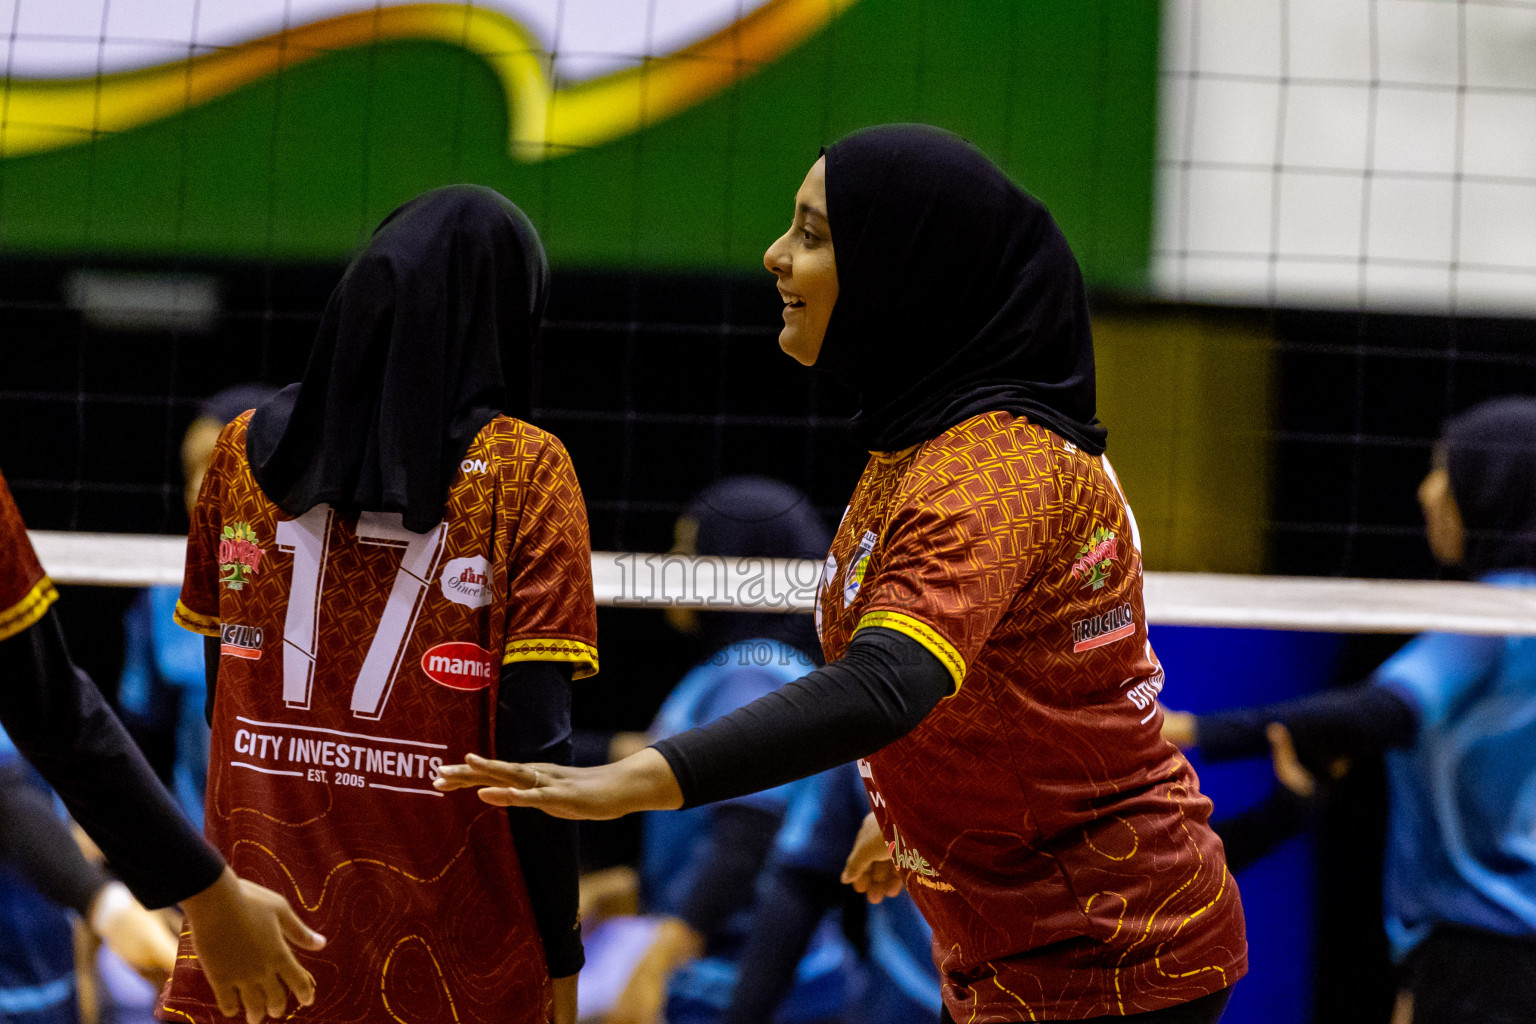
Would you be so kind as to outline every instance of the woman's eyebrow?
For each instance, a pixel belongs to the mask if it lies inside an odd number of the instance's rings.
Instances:
[[[803,216],[816,216],[826,221],[826,214],[822,209],[804,202],[801,202],[797,204],[797,212]]]

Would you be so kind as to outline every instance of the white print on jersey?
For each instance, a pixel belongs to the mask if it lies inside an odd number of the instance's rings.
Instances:
[[[838,570],[838,563],[835,555],[829,551],[824,567],[821,585],[821,590],[824,591],[832,585]],[[814,604],[814,623],[818,640],[822,640],[823,618],[822,600],[823,594],[818,591]]]
[[[421,663],[423,672],[435,682],[452,689],[471,691],[485,688],[499,673],[492,652],[471,642],[456,641],[435,645],[422,656]]]
[[[1136,632],[1137,626],[1132,605],[1126,602],[1103,613],[1072,622],[1074,653],[1083,653],[1132,636]]]
[[[296,519],[278,522],[275,533],[278,551],[294,555],[290,592],[283,633],[283,698],[286,706],[302,709],[309,708],[318,636],[318,601],[323,585],[333,511],[327,504],[320,504]]]
[[[448,600],[472,608],[484,607],[490,603],[491,596],[488,584],[489,566],[486,558],[478,556],[451,559],[444,568],[440,581],[442,593]]]
[[[350,707],[356,717],[370,719],[381,718],[400,665],[401,656],[419,611],[421,601],[438,564],[446,538],[447,524],[442,522],[424,535],[405,530],[400,513],[360,512],[356,530],[359,543],[401,549],[402,555],[384,611],[353,687]],[[287,706],[304,710],[310,707],[316,650],[318,614],[324,591],[324,576],[333,511],[323,503],[296,519],[277,524],[278,549],[294,554],[289,602],[285,620],[283,694]]]
[[[487,460],[475,458],[477,459],[466,459],[461,462],[461,470],[465,473],[483,473],[487,471]]]
[[[268,775],[289,776],[313,782],[443,797],[428,785],[442,765],[446,745],[413,739],[376,736],[288,723],[263,722],[236,715],[236,721],[244,725],[235,730],[234,753],[250,760],[231,760],[229,765]],[[400,781],[415,781],[415,785],[400,785]]]
[[[868,780],[867,787],[872,807],[876,808],[885,806],[885,802],[874,782],[872,768],[866,759],[860,758],[856,762],[861,777]]]
[[[1156,657],[1149,639],[1145,646],[1145,656],[1154,666],[1153,672],[1147,677],[1131,677],[1121,682],[1122,688],[1135,683],[1125,694],[1138,711],[1152,708],[1145,717],[1141,719],[1141,724],[1148,722],[1157,712],[1156,704],[1158,697],[1165,685],[1166,678],[1164,670]]]
[[[1138,525],[1133,511],[1107,456],[1099,456],[1106,474],[1122,499],[1131,529],[1132,543],[1138,554],[1143,554],[1142,543]]]

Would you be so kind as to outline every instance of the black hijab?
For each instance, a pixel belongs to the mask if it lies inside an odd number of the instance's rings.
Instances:
[[[1465,533],[1464,567],[1473,579],[1499,569],[1536,568],[1536,398],[1510,397],[1482,403],[1448,421],[1441,436],[1439,456],[1443,460]]]
[[[520,210],[496,191],[478,186],[454,186],[431,191],[399,207],[380,224],[362,253],[353,261],[327,303],[304,377],[257,410],[248,429],[247,452],[254,477],[266,495],[287,513],[298,516],[323,501],[344,509],[400,512],[407,529],[425,533],[442,519],[449,486],[473,437],[498,413],[528,417],[531,347],[542,317],[548,290],[548,266],[537,232]]]
[[[811,559],[821,562],[830,546],[831,536],[805,494],[785,483],[756,475],[725,478],[706,487],[690,501],[683,516],[697,524],[696,547],[697,554],[748,558]],[[703,611],[700,616],[702,638],[712,652],[738,641],[759,638],[777,639],[802,651],[817,665],[822,661],[811,615],[800,614]]]
[[[1096,419],[1093,352],[1085,291],[1078,264],[1048,211],[973,147],[948,132],[924,125],[887,125],[857,131],[825,150],[828,216],[840,288],[817,364],[860,393],[861,410],[850,423],[856,437],[867,449],[897,450],[922,442],[979,413],[1000,409],[1028,417],[1095,455],[1103,452],[1107,432]]]

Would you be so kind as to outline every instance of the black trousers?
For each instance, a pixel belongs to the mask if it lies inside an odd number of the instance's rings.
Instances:
[[[1468,928],[1439,926],[1413,953],[1408,961],[1406,981],[1414,996],[1413,1024],[1536,1024],[1536,940],[1507,937]]]
[[[1217,1024],[1223,1013],[1231,994],[1230,987],[1192,1001],[1160,1010],[1123,1016],[1108,1016],[1091,1018],[1078,1022],[1078,1024],[1092,1024],[1096,1022],[1117,1022],[1141,1024]],[[946,1008],[941,1013],[940,1024],[956,1024]]]

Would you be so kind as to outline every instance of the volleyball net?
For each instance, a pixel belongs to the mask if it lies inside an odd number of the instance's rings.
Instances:
[[[1255,576],[1208,573],[1147,572],[1144,581],[1145,610],[1150,624],[1351,633],[1412,633],[1431,631],[1467,634],[1536,636],[1536,592],[1473,583]],[[811,612],[822,573],[821,563],[805,559],[730,558],[669,553],[593,552],[592,563],[594,593],[599,607],[647,609],[675,607],[712,611],[800,613]],[[177,537],[32,531],[32,541],[46,570],[58,584],[132,587],[181,584],[186,541]]]

